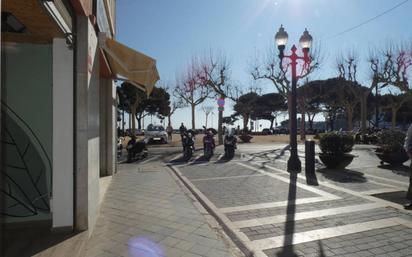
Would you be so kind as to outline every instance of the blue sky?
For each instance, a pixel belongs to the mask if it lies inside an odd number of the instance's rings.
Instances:
[[[412,41],[412,0],[379,18],[339,37],[332,37],[338,33],[358,24],[394,6],[403,0],[243,0],[152,0],[148,1],[136,0],[117,0],[117,40],[156,59],[161,79],[173,86],[177,72],[181,71],[193,55],[199,55],[210,49],[226,52],[231,64],[231,77],[233,81],[246,87],[253,83],[247,69],[256,53],[263,53],[274,44],[274,35],[282,23],[289,34],[289,47],[297,41],[306,27],[316,43],[321,45],[323,60],[321,67],[312,77],[312,79],[322,79],[337,75],[335,67],[336,56],[354,48],[360,57],[359,81],[367,85],[368,75],[366,60],[370,49],[383,47],[390,41],[399,42]],[[173,126],[177,127],[180,122],[190,125],[190,110],[186,108],[178,111],[173,117]],[[197,113],[197,128],[202,126],[205,118],[199,107]],[[274,87],[267,83],[260,83],[263,92],[275,92]],[[231,115],[231,104],[229,102],[224,115]],[[213,126],[217,125],[217,115],[215,115]],[[216,106],[213,100],[206,104]],[[263,128],[268,125],[264,123]]]

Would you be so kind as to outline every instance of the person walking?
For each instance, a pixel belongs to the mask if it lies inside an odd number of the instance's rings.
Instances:
[[[169,141],[172,141],[172,135],[173,129],[171,125],[172,124],[169,124],[166,130],[167,130],[168,138]]]
[[[183,122],[182,122],[180,127],[179,130],[180,134],[182,134],[186,131],[186,127],[185,127]]]
[[[407,152],[409,157],[411,161],[411,163],[409,171],[410,173],[409,186],[406,197],[409,202],[403,206],[407,210],[412,210],[412,124],[411,124],[407,132],[407,135],[406,135],[404,147],[406,152]]]

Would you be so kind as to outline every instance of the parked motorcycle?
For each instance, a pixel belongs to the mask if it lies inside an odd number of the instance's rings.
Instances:
[[[128,153],[127,158],[127,162],[130,163],[137,160],[147,157],[148,153],[148,151],[146,145],[146,141],[144,140],[137,141],[135,137],[132,137],[132,138],[128,143],[126,148]]]
[[[119,137],[117,143],[117,156],[120,157],[122,156],[123,147],[123,143],[124,139],[123,137]]]
[[[186,131],[181,134],[182,139],[183,153],[183,159],[186,161],[190,160],[193,154],[194,149],[195,151],[194,142],[194,133],[190,131]]]
[[[213,154],[215,146],[215,141],[213,135],[213,133],[209,130],[208,130],[203,138],[204,152],[204,158],[208,160],[213,156]]]
[[[224,146],[225,156],[223,156],[227,159],[231,159],[233,158],[235,153],[235,149],[237,148],[237,140],[236,136],[232,133],[228,134],[227,134],[224,139]]]

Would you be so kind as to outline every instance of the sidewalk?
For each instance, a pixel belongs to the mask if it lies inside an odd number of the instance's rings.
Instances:
[[[304,172],[298,174],[288,173],[286,168],[289,152],[284,150],[284,146],[278,145],[254,145],[239,147],[240,157],[227,162],[218,161],[216,157],[205,163],[193,162],[176,164],[172,167],[176,173],[217,218],[221,221],[240,247],[256,257],[288,257],[292,256],[309,257],[349,256],[354,257],[376,256],[383,257],[398,257],[403,256],[412,257],[412,213],[403,209],[402,203],[408,184],[407,177],[409,173],[408,168],[381,166],[372,149],[364,146],[355,147],[354,153],[359,156],[346,170],[325,170],[319,162],[315,177],[308,182]],[[194,155],[194,160],[200,156]],[[305,163],[302,155],[301,162]],[[217,150],[215,155],[220,156]]]
[[[236,251],[231,244],[219,230],[219,226],[207,213],[180,184],[174,174],[160,162],[149,162],[145,164],[120,164],[105,197],[98,220],[91,237],[87,243],[86,257],[112,257],[116,256],[133,257],[197,257],[201,256],[214,257],[232,257],[237,255]]]

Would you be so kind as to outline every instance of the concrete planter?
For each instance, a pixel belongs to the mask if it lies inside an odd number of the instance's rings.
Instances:
[[[319,156],[320,159],[325,165],[328,169],[343,169],[347,167],[353,160],[355,156],[351,154],[346,153],[338,154],[334,154],[320,153]]]
[[[382,164],[387,163],[394,166],[399,166],[403,164],[404,162],[408,161],[409,158],[407,154],[404,149],[400,149],[397,151],[385,151],[381,148],[379,148],[374,152],[381,161],[381,165],[384,165]]]

